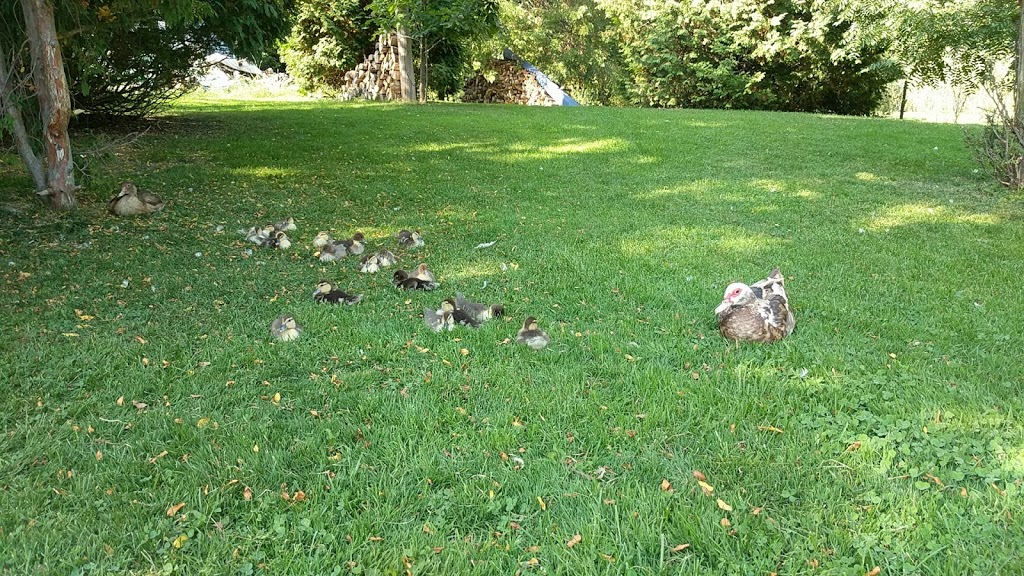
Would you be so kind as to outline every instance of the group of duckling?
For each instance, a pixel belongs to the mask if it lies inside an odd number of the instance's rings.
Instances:
[[[749,285],[739,282],[730,284],[715,312],[720,333],[728,340],[770,343],[784,338],[794,331],[795,319],[784,285],[784,277],[776,267],[766,278]],[[452,329],[456,326],[478,327],[483,321],[503,315],[502,305],[484,305],[467,300],[460,292],[453,298],[444,299],[439,309],[424,308],[424,321],[435,332]],[[113,214],[124,217],[151,214],[162,210],[166,204],[157,194],[139,189],[133,182],[125,181],[118,193],[108,203],[108,210]],[[321,262],[333,262],[350,255],[362,255],[365,250],[364,235],[358,231],[349,239],[334,240],[327,231],[320,231],[313,240]],[[247,240],[261,247],[286,250],[292,245],[286,233],[297,229],[294,219],[291,217],[268,224],[254,226],[243,232]],[[392,283],[399,288],[411,290],[433,290],[439,287],[436,278],[424,262],[411,271],[398,270],[394,273]],[[314,302],[354,305],[362,300],[362,294],[349,294],[327,281],[320,281],[313,293]],[[528,317],[517,334],[517,341],[534,349],[544,348],[551,338],[537,326],[536,318]],[[364,273],[375,273],[396,263],[398,258],[389,250],[382,249],[362,257],[359,270]],[[297,340],[303,329],[290,315],[283,315],[272,322],[271,333],[279,341]],[[403,229],[394,235],[398,243],[407,248],[420,248],[425,244],[420,232]]]
[[[481,304],[467,299],[463,293],[457,293],[455,297],[443,300],[439,309],[424,308],[424,322],[433,331],[453,330],[457,326],[476,328],[486,321],[503,315],[504,307],[499,304]],[[314,237],[313,244],[319,251],[318,260],[326,263],[340,260],[350,255],[361,255],[366,251],[365,237],[360,231],[347,239],[335,240],[327,231],[321,231]],[[254,226],[244,233],[247,240],[263,247],[286,249],[292,244],[285,233],[296,229],[295,221],[291,217],[274,223]],[[399,269],[393,273],[392,284],[399,289],[428,291],[437,289],[441,284],[425,262],[410,271]],[[318,303],[355,305],[363,299],[363,295],[346,292],[330,281],[322,280],[316,286],[311,297]],[[529,316],[517,334],[516,341],[536,350],[544,348],[550,341],[548,334],[539,328],[536,319]],[[273,320],[270,329],[271,336],[278,341],[293,341],[301,336],[303,328],[291,314],[284,314]],[[398,258],[388,249],[382,248],[361,258],[359,270],[364,273],[375,273],[396,263]],[[410,249],[422,247],[425,243],[420,232],[404,229],[395,234],[395,238],[402,247]]]

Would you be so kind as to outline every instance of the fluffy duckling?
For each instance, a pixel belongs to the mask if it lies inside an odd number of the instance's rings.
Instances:
[[[434,332],[440,332],[444,330],[452,330],[454,327],[454,317],[449,313],[444,312],[440,310],[436,311],[429,308],[424,308],[424,320],[427,326]]]
[[[345,247],[341,242],[331,240],[321,246],[320,247],[320,251],[319,260],[322,262],[330,262],[338,260],[346,256],[348,252]]]
[[[290,248],[291,242],[284,231],[278,230],[264,240],[260,245],[263,247],[272,248],[276,248],[284,250]]]
[[[426,263],[420,263],[413,271],[410,275],[415,278],[432,283],[437,284],[434,274],[429,269]]]
[[[406,248],[415,248],[424,246],[424,241],[419,231],[412,231],[404,229],[396,233],[395,236],[399,243]]]
[[[290,315],[286,314],[280,316],[273,321],[270,328],[271,336],[275,339],[281,341],[292,341],[299,338],[303,330],[302,326]]]
[[[295,231],[297,228],[295,221],[293,217],[289,217],[287,218],[273,223],[273,227],[277,230],[286,231]]]
[[[241,231],[245,236],[247,241],[251,242],[258,245],[262,245],[265,241],[273,235],[276,230],[273,225],[269,225],[262,226],[255,226],[251,227],[246,231]]]
[[[360,271],[364,273],[376,273],[382,268],[393,265],[397,260],[394,254],[390,250],[383,249],[379,251],[365,256],[361,262]]]
[[[328,244],[332,242],[331,237],[328,232],[324,231],[320,231],[314,238],[313,243],[314,247],[321,248]]]
[[[410,275],[405,270],[397,270],[394,274],[392,282],[396,287],[411,290],[432,290],[438,287],[437,282],[431,283]]]
[[[517,342],[524,344],[534,350],[538,350],[542,349],[548,345],[550,341],[549,335],[539,328],[538,324],[535,318],[531,316],[526,318],[522,328],[518,331],[516,339]]]
[[[774,268],[768,277],[749,286],[739,282],[730,284],[726,289],[722,302],[715,310],[721,334],[729,340],[769,343],[782,339],[792,333],[795,326],[795,317],[791,308],[784,285],[784,278],[778,268]]]
[[[158,195],[145,191],[141,191],[131,182],[124,182],[118,194],[108,202],[108,210],[113,214],[119,216],[137,216],[157,212],[163,209],[164,203]]]
[[[450,298],[442,301],[440,312],[451,316],[455,324],[475,328],[479,327],[480,322],[463,310],[457,308],[454,299]]]
[[[312,295],[314,302],[335,304],[342,303],[349,305],[353,305],[361,301],[363,297],[362,294],[349,294],[337,288],[331,283],[327,281],[320,281],[317,285]]]
[[[464,311],[479,322],[483,322],[490,319],[502,316],[504,313],[504,309],[502,305],[487,305],[470,301],[461,293],[456,293],[454,301],[456,308]]]
[[[360,255],[365,251],[364,236],[361,232],[357,232],[349,239],[340,241],[344,246],[348,252],[354,255]]]

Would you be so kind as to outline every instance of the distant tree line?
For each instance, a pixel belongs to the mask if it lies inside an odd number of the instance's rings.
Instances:
[[[195,86],[198,60],[215,49],[227,50],[263,66],[283,64],[304,90],[335,91],[381,31],[399,31],[410,78],[415,73],[420,99],[456,97],[468,75],[488,72],[489,62],[505,48],[534,63],[586,105],[759,109],[865,115],[877,110],[887,84],[898,78],[923,84],[943,80],[966,86],[989,85],[998,91],[992,72],[996,62],[1010,60],[1019,65],[1003,87],[1020,94],[1024,76],[1019,67],[1021,2],[1008,0],[861,0],[377,0],[12,0],[0,3],[0,133],[14,141],[40,193],[49,195],[55,208],[73,209],[75,184],[66,129],[71,117],[144,117]],[[1024,99],[1017,97],[1011,120],[1019,126],[1024,118]],[[1023,126],[1017,139],[1024,148]]]

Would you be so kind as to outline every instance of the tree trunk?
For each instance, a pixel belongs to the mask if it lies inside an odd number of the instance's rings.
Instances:
[[[11,120],[11,127],[18,151],[32,178],[37,192],[42,192],[46,190],[46,179],[42,162],[33,149],[20,109],[16,105],[14,89],[15,81],[14,77],[16,65],[13,61],[8,65],[8,54],[0,46],[0,116],[8,116]]]
[[[409,38],[407,29],[403,26],[397,30],[399,65],[402,101],[411,102],[416,101],[416,90],[413,59],[410,47]]]
[[[1014,119],[1017,127],[1023,126],[1024,120],[1024,0],[1021,0],[1018,22],[1018,31],[1016,42],[1016,61],[1014,85]]]
[[[70,97],[59,44],[55,27],[53,5],[47,0],[21,0],[30,48],[34,86],[39,101],[43,128],[43,142],[46,159],[46,194],[50,196],[51,207],[57,210],[71,210],[77,207],[70,140],[67,130],[71,112]]]
[[[426,45],[427,39],[423,36],[421,36],[419,44],[420,59],[419,68],[419,84],[420,88],[419,99],[420,103],[425,103],[427,98],[427,50]]]

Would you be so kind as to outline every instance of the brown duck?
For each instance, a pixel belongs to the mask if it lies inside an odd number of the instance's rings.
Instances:
[[[784,278],[777,267],[768,277],[749,286],[743,283],[732,283],[726,289],[722,302],[715,310],[721,334],[729,340],[769,343],[779,340],[789,335],[795,327],[795,318],[784,287]]]
[[[163,209],[164,203],[158,195],[145,191],[141,191],[131,182],[124,182],[119,193],[108,203],[108,211],[118,216],[135,216],[157,212]]]

